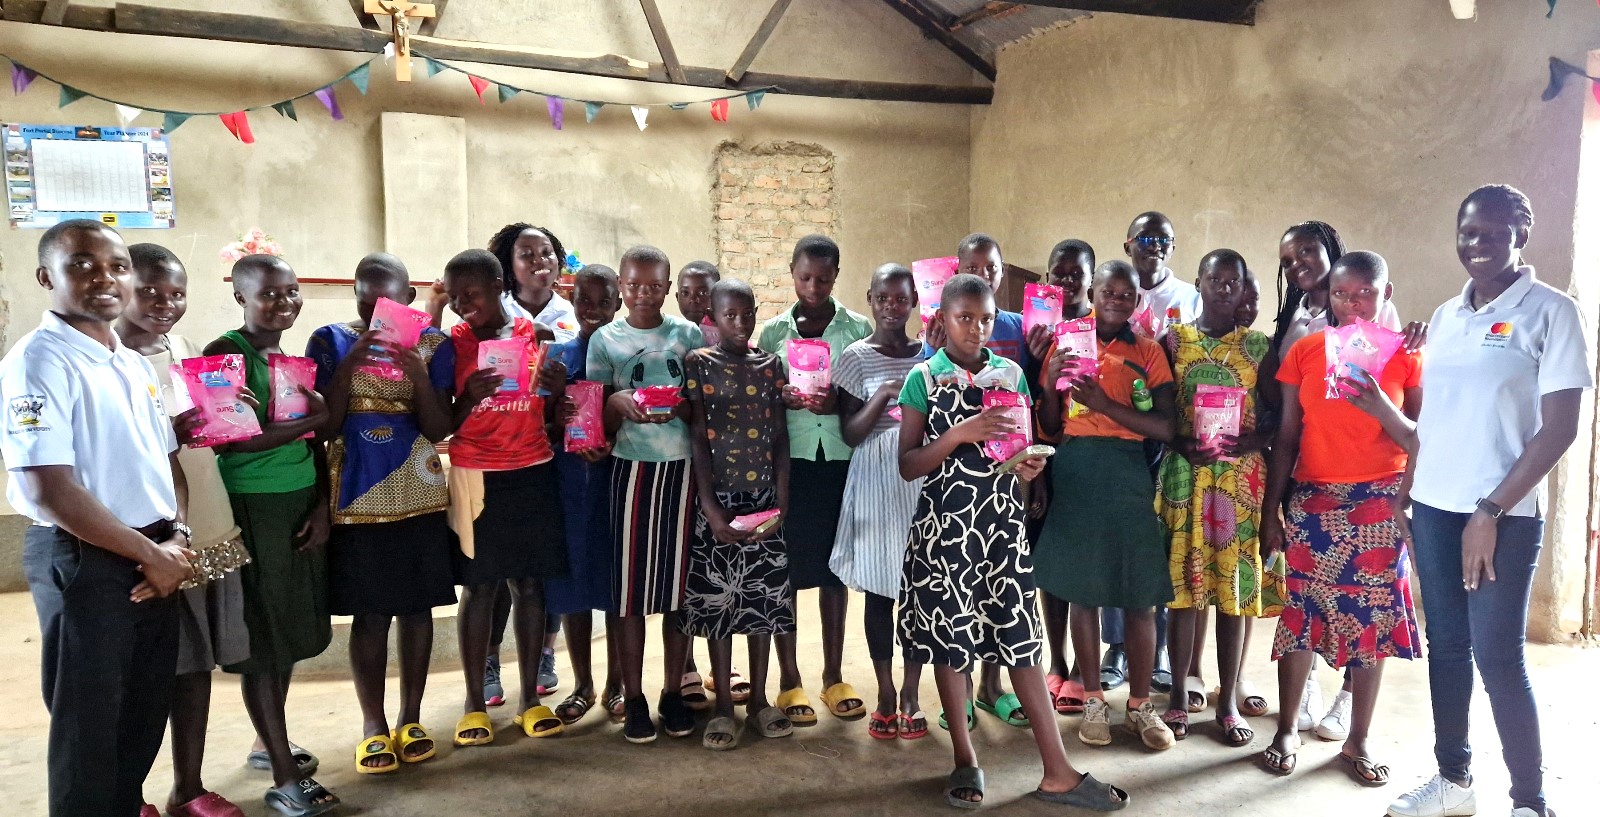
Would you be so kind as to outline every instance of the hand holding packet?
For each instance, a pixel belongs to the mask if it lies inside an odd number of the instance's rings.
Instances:
[[[1194,397],[1194,423],[1195,437],[1207,450],[1218,451],[1221,437],[1237,437],[1242,431],[1243,408],[1246,397],[1245,388],[1206,384],[1199,384]],[[1232,462],[1237,458],[1218,455],[1219,461]]]
[[[789,371],[789,382],[802,394],[813,397],[822,397],[826,395],[831,384],[830,358],[831,352],[827,341],[820,339],[802,339],[788,339],[785,346],[786,360]]]
[[[300,420],[310,413],[310,400],[301,389],[315,390],[316,362],[310,358],[273,354],[268,356],[269,374],[271,393],[269,403],[269,420],[274,423]],[[315,431],[307,431],[300,439],[309,439],[315,436]]]
[[[775,509],[736,516],[731,520],[730,525],[734,530],[742,533],[751,532],[758,534],[763,534],[775,528],[779,523],[778,517],[779,511]]]
[[[958,257],[947,257],[918,260],[912,263],[912,273],[919,300],[919,308],[923,326],[927,326],[939,308],[943,287],[956,273],[959,267]]]
[[[374,307],[369,327],[383,343],[398,348],[415,348],[424,329],[431,324],[431,317],[425,312],[413,309],[387,298],[380,297]],[[372,367],[363,369],[378,377],[390,380],[401,380],[405,378],[404,372],[387,359],[376,358]]]
[[[1338,399],[1347,396],[1347,391],[1339,382],[1341,378],[1360,379],[1360,375],[1369,375],[1374,381],[1378,379],[1392,357],[1405,341],[1402,334],[1356,317],[1352,322],[1324,329],[1326,366],[1326,399]]]
[[[1034,327],[1042,325],[1053,328],[1063,320],[1064,311],[1063,304],[1064,294],[1062,288],[1043,284],[1029,283],[1024,286],[1024,302],[1022,314],[1024,335],[1031,333]]]
[[[261,433],[260,424],[253,409],[240,399],[240,394],[245,385],[245,365],[242,353],[187,359],[170,365],[171,381],[181,387],[174,390],[174,408],[180,413],[198,407],[201,423],[196,432],[196,447],[210,447],[252,438]]]
[[[567,385],[566,393],[574,402],[576,412],[564,430],[564,449],[569,453],[593,449],[603,446],[605,439],[602,413],[605,399],[603,383],[591,381],[578,381]]]
[[[1089,316],[1082,318],[1059,322],[1054,330],[1057,350],[1076,355],[1079,359],[1068,373],[1057,380],[1054,387],[1058,391],[1068,391],[1071,387],[1071,381],[1082,377],[1098,375],[1098,341],[1095,318]]]
[[[670,415],[677,406],[684,399],[680,387],[674,386],[659,385],[640,387],[634,391],[633,398],[646,415],[653,416]]]
[[[1031,419],[1027,399],[1018,392],[1000,389],[988,389],[982,393],[982,405],[984,409],[999,406],[1007,409],[1005,413],[1016,429],[1000,438],[987,440],[983,444],[983,449],[989,457],[998,462],[1004,462],[1031,444]]]
[[[529,340],[524,338],[484,340],[479,344],[477,365],[481,369],[492,369],[504,379],[491,400],[503,400],[529,396],[531,392],[531,350]]]

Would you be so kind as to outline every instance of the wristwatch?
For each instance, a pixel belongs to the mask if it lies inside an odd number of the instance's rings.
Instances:
[[[1477,510],[1485,514],[1492,520],[1499,520],[1505,513],[1505,509],[1500,506],[1489,499],[1485,497],[1478,500],[1476,504]]]
[[[183,522],[173,521],[172,528],[175,533],[183,535],[187,543],[192,544],[193,540],[193,533],[191,528]]]

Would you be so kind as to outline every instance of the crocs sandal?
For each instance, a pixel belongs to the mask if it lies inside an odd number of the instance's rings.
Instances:
[[[1002,694],[992,705],[980,700],[976,701],[976,707],[999,718],[1008,725],[1019,728],[1027,728],[1030,724],[1025,714],[1021,712],[1022,706],[1019,698],[1013,693]]]
[[[707,724],[702,739],[702,747],[712,751],[726,751],[736,749],[738,745],[737,725],[734,719],[730,717],[720,716],[712,718]],[[713,736],[729,738],[724,742],[712,742]]]
[[[340,801],[313,779],[306,778],[267,790],[264,796],[265,804],[285,817],[314,817],[328,812],[340,805]],[[324,796],[332,799],[320,803],[316,801]]]
[[[596,700],[594,696],[583,697],[574,692],[555,707],[554,711],[564,725],[571,725],[582,719],[595,704]]]
[[[830,686],[822,692],[821,698],[830,713],[839,718],[848,719],[859,717],[867,712],[865,702],[850,684],[841,682]]]
[[[1120,811],[1129,805],[1129,797],[1125,791],[1096,779],[1090,774],[1084,773],[1077,788],[1064,792],[1048,792],[1037,789],[1033,792],[1034,796],[1047,802],[1101,812]]]
[[[207,792],[183,805],[168,806],[167,813],[170,817],[245,817],[243,810],[237,805],[214,792]]]
[[[969,733],[977,729],[977,723],[973,701],[968,700],[966,704],[967,722]],[[940,728],[948,731],[949,727],[945,712],[941,711],[938,721]]]
[[[802,687],[796,687],[792,689],[782,691],[777,697],[775,704],[795,726],[801,726],[814,725],[819,721],[809,698]]]
[[[1348,766],[1353,778],[1361,784],[1372,787],[1380,787],[1386,785],[1389,779],[1390,769],[1386,766],[1378,764],[1368,758],[1359,756],[1352,756],[1341,751],[1338,756]]]
[[[318,769],[319,761],[317,757],[308,751],[290,742],[290,749],[297,766],[297,772],[303,777],[310,777]],[[271,771],[272,767],[269,754],[264,750],[248,752],[247,757],[247,766],[252,769],[266,771]]]
[[[958,767],[949,776],[945,790],[946,803],[955,808],[971,810],[979,808],[982,804],[985,788],[984,772],[978,767]],[[978,794],[978,800],[971,800],[956,796],[960,791],[972,791]]]
[[[775,706],[768,706],[759,711],[754,719],[763,738],[780,738],[790,736],[793,732],[794,726],[789,717],[782,710]]]
[[[909,715],[903,713],[899,715],[899,738],[903,740],[915,740],[925,737],[929,732],[926,714],[921,709]]]
[[[391,773],[399,769],[398,756],[394,750],[392,740],[387,733],[368,737],[356,747],[354,755],[357,773],[365,775],[371,775]],[[363,761],[388,757],[388,762],[376,766],[368,765]]]
[[[1251,682],[1241,679],[1236,684],[1236,695],[1237,705],[1241,714],[1247,717],[1258,717],[1265,716],[1268,712],[1268,702],[1258,691]]]
[[[547,738],[559,735],[564,731],[564,724],[548,706],[536,705],[526,710],[520,715],[513,719],[513,724],[522,728],[525,734],[531,738]]]
[[[729,687],[732,702],[737,705],[742,705],[748,701],[751,690],[751,685],[737,669],[733,669],[730,673]],[[708,691],[715,693],[716,689],[712,678],[704,678],[704,688]]]
[[[1086,696],[1082,683],[1077,680],[1067,679],[1058,688],[1053,698],[1053,704],[1056,711],[1061,714],[1077,714],[1083,712]]]
[[[464,714],[456,725],[453,741],[456,746],[460,747],[486,745],[491,744],[495,738],[492,723],[487,713],[480,711],[472,711]],[[475,737],[466,737],[465,733],[477,730],[487,731],[488,735]]]
[[[711,707],[712,703],[707,693],[707,686],[698,672],[686,672],[681,679],[679,693],[691,710],[698,711],[703,711]]]
[[[1245,747],[1254,739],[1254,732],[1243,718],[1236,715],[1230,715],[1217,719],[1218,725],[1222,728],[1224,742],[1233,747]]]
[[[1168,726],[1176,740],[1183,740],[1187,736],[1189,728],[1188,712],[1183,709],[1169,709],[1161,716],[1161,720]]]
[[[1280,776],[1290,776],[1294,771],[1297,764],[1297,753],[1284,753],[1270,746],[1263,751],[1260,757],[1265,768],[1269,771]]]
[[[870,737],[881,740],[892,740],[897,739],[899,735],[898,719],[895,714],[886,715],[873,711],[869,716],[869,724],[868,729]]]
[[[403,726],[395,733],[394,737],[398,744],[400,760],[406,763],[419,763],[432,758],[436,755],[437,745],[429,732],[419,723],[414,723]],[[410,747],[423,742],[429,743],[428,750],[414,755],[407,752]]]

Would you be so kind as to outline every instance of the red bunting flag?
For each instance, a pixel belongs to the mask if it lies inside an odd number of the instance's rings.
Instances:
[[[713,120],[724,123],[728,121],[729,113],[729,100],[725,98],[712,101],[710,107]]]
[[[219,118],[225,126],[242,144],[253,144],[255,140],[245,110],[231,113],[220,114]]]
[[[483,95],[491,83],[487,80],[473,75],[468,75],[468,79],[476,94],[481,104],[484,104]]]

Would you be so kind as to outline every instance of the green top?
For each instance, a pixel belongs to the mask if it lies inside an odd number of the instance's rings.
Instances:
[[[982,349],[985,359],[984,367],[975,375],[951,361],[942,347],[934,356],[916,365],[906,377],[897,402],[911,407],[924,414],[930,413],[929,397],[932,386],[955,384],[1014,391],[1031,398],[1026,378],[1018,364],[987,348]]]
[[[826,460],[849,460],[853,450],[843,439],[838,414],[818,415],[805,409],[787,411],[787,424],[792,458],[816,460],[819,444]],[[820,336],[830,346],[830,366],[849,345],[870,335],[875,327],[869,319],[846,308],[830,297],[829,301],[835,309],[834,316]],[[795,316],[796,304],[763,324],[757,345],[763,350],[777,355],[787,363],[785,341],[800,338]]]
[[[217,460],[224,484],[230,494],[286,493],[316,486],[316,471],[310,448],[306,441],[298,439],[266,451],[242,453],[222,453]],[[268,359],[237,331],[229,331],[221,337],[240,349],[245,359],[246,384],[256,396],[259,404],[256,410],[257,418],[264,427],[267,423],[271,392]]]

